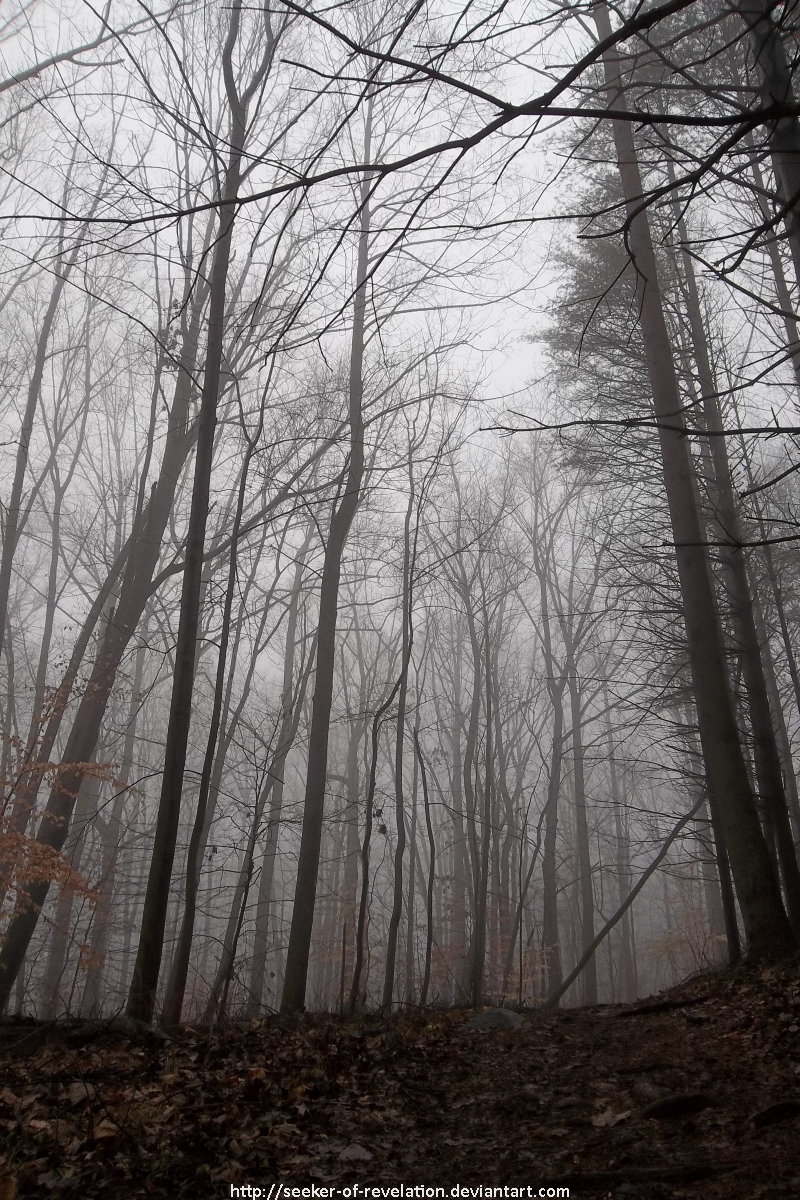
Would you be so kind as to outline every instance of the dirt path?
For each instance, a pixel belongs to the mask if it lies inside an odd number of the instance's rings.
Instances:
[[[286,1025],[276,1021],[214,1033],[186,1028],[171,1042],[121,1035],[119,1029],[84,1025],[49,1029],[5,1026],[6,1046],[0,1053],[0,1173],[15,1179],[19,1198],[57,1196],[122,1200],[140,1196],[218,1200],[231,1195],[230,1185],[288,1184],[338,1188],[381,1185],[471,1186],[566,1187],[578,1197],[793,1199],[800,1196],[800,972],[795,964],[782,971],[708,976],[670,994],[661,1010],[630,1013],[618,1008],[528,1014],[521,1029],[464,1030],[468,1013],[430,1013],[356,1024],[320,1017]]]

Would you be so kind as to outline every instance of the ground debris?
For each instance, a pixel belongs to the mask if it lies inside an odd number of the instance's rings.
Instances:
[[[462,1028],[479,1030],[492,1029],[517,1029],[523,1027],[526,1023],[525,1018],[512,1010],[501,1008],[494,1008],[476,1014],[465,1022]]]
[[[219,1028],[182,1026],[166,1041],[107,1022],[15,1046],[37,1027],[17,1021],[13,1036],[0,1037],[0,1176],[17,1200],[78,1196],[83,1200],[155,1198],[217,1200],[239,1184],[266,1182],[445,1186],[561,1184],[587,1200],[638,1197],[642,1200],[776,1200],[799,1194],[800,1146],[792,1117],[800,1113],[799,965],[793,963],[779,969],[719,972],[690,981],[664,998],[671,1002],[631,1023],[608,1021],[609,1008],[513,1014],[511,1024],[484,1027],[479,1036],[463,1036],[464,1024],[493,1011],[413,1011],[351,1021],[329,1016],[240,1022]],[[702,1025],[686,1023],[681,1009],[694,999],[708,1018]],[[674,1109],[671,1120],[652,1119],[657,1107]]]

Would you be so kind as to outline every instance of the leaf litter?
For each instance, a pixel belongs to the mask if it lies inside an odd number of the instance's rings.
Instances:
[[[212,1200],[230,1195],[230,1184],[375,1184],[569,1186],[572,1196],[653,1200],[776,1200],[800,1195],[800,965],[710,973],[692,980],[653,1003],[529,1013],[520,1025],[467,1024],[476,1011],[410,1011],[357,1022],[326,1016],[265,1020],[211,1029],[184,1025],[168,1039],[112,1022],[37,1024],[9,1019],[0,1026],[0,1196],[3,1200],[162,1197],[172,1200]]]

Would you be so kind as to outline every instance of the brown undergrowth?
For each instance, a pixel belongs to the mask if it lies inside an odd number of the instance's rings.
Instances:
[[[0,1195],[115,1200],[152,1197],[222,1200],[235,1184],[406,1185],[453,1186],[569,1187],[571,1196],[772,1200],[800,1196],[800,965],[793,963],[779,969],[710,973],[633,1010],[616,1007],[529,1014],[522,1029],[463,1030],[469,1012],[414,1012],[356,1022],[313,1016],[287,1022],[274,1019],[216,1030],[182,1027],[168,1042],[108,1023],[43,1026],[6,1022],[0,1033]]]

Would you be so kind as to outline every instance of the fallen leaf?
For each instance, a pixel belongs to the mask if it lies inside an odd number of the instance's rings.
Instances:
[[[78,1104],[88,1099],[93,1099],[95,1095],[95,1089],[92,1083],[80,1080],[71,1083],[68,1088],[67,1093],[70,1103],[74,1105]]]
[[[94,1127],[93,1136],[95,1140],[101,1140],[115,1137],[119,1131],[117,1126],[110,1120],[104,1118],[98,1125]]]
[[[591,1119],[592,1125],[596,1127],[612,1127],[627,1119],[631,1115],[630,1110],[615,1114],[610,1107],[604,1112],[594,1116]]]
[[[347,1146],[339,1153],[338,1158],[341,1161],[370,1161],[373,1157],[372,1153],[358,1143],[352,1143]]]

